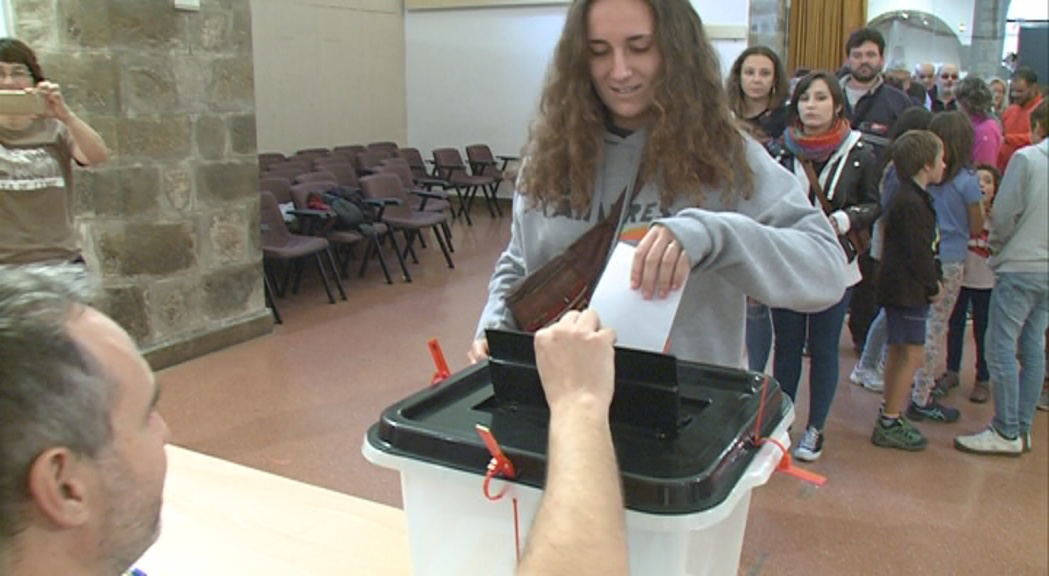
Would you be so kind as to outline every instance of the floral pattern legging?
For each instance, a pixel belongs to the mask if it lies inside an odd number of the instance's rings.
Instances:
[[[944,356],[948,331],[948,324],[961,289],[964,272],[964,262],[942,264],[944,296],[932,306],[926,324],[926,333],[922,366],[915,374],[912,395],[912,402],[922,405],[928,405],[935,382],[935,372],[939,367]]]

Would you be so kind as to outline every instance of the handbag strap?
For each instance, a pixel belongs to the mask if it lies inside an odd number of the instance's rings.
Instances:
[[[824,212],[828,215],[834,211],[825,193],[819,183],[818,177],[811,162],[799,158],[798,160],[801,164],[805,172],[810,184],[810,189],[819,201]]]

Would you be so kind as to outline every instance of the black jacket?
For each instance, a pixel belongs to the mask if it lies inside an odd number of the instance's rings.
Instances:
[[[883,83],[871,92],[861,97],[855,107],[850,106],[847,98],[845,102],[846,116],[850,121],[853,128],[873,138],[867,142],[875,148],[875,155],[879,157],[883,154],[889,131],[904,110],[915,105],[910,97],[906,94],[893,86]],[[846,77],[842,82],[843,91],[848,80]]]
[[[879,187],[880,177],[877,160],[871,146],[861,141],[855,144],[846,156],[824,166],[821,171],[820,166],[814,166],[818,177],[824,171],[829,172],[826,181],[828,185],[833,181],[834,172],[843,161],[845,163],[832,195],[830,190],[824,190],[833,211],[843,210],[850,220],[850,229],[858,230],[864,228],[870,231],[875,220],[879,217],[881,212]],[[781,164],[793,174],[803,173],[801,167],[797,165],[798,160],[787,150],[783,148],[778,158]],[[822,207],[810,184],[809,197],[814,206]]]
[[[876,282],[876,297],[878,304],[883,306],[915,308],[927,305],[936,294],[942,274],[938,257],[939,236],[937,232],[936,215],[932,197],[911,180],[901,183],[887,210],[882,258]]]

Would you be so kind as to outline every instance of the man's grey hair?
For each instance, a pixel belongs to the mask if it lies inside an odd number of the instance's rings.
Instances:
[[[116,390],[93,357],[79,346],[67,331],[70,318],[82,312],[90,296],[89,284],[81,266],[0,266],[0,552],[9,547],[12,539],[25,528],[25,509],[28,502],[28,472],[35,458],[52,447],[65,447],[76,455],[93,458],[112,441],[110,410]]]
[[[988,83],[972,74],[958,81],[953,90],[953,94],[960,105],[971,115],[981,118],[986,118],[992,114],[993,93]]]

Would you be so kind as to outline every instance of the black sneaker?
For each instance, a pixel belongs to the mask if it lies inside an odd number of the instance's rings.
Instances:
[[[812,427],[808,427],[805,432],[794,453],[795,458],[802,461],[809,462],[816,461],[821,456],[823,441],[823,433]]]
[[[912,402],[907,410],[907,417],[915,421],[919,421],[928,420],[934,422],[952,423],[957,421],[960,417],[960,410],[941,404],[934,399],[930,399],[929,403],[924,406]]]

